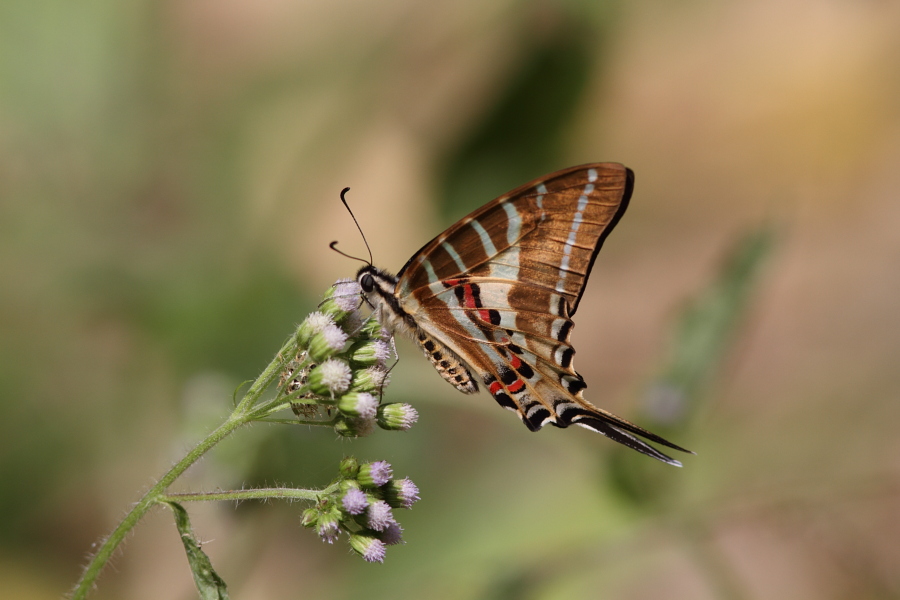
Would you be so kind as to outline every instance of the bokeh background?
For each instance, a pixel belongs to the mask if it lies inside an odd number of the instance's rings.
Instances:
[[[442,2],[335,0],[3,1],[0,13],[0,597],[26,599],[58,598],[74,583],[89,552],[157,476],[227,414],[236,385],[255,376],[333,280],[353,274],[359,265],[327,249],[332,239],[359,256],[366,252],[337,195],[344,185],[379,265],[396,271],[416,249],[469,210],[538,175],[573,164],[607,160],[625,163],[637,173],[631,208],[601,253],[575,323],[576,363],[592,401],[661,431],[699,453],[678,470],[620,450],[584,429],[530,432],[484,394],[466,398],[447,386],[406,341],[386,398],[415,404],[422,418],[412,430],[350,441],[306,427],[256,426],[229,439],[178,484],[192,490],[284,483],[302,487],[326,484],[342,455],[385,461],[420,485],[423,499],[401,518],[408,544],[389,549],[386,565],[366,565],[342,543],[329,547],[299,525],[299,505],[189,505],[194,527],[235,598],[815,599],[900,598],[900,310],[900,4],[887,0],[780,0],[670,3],[650,0]],[[143,521],[104,574],[94,599],[193,598],[196,593],[170,513],[159,509]]]

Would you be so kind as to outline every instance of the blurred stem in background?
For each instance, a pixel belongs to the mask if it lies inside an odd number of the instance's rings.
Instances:
[[[750,229],[739,235],[725,255],[722,265],[712,282],[689,301],[676,321],[668,352],[659,375],[652,380],[643,398],[641,414],[636,419],[666,437],[683,441],[692,426],[705,409],[711,395],[710,390],[732,348],[739,339],[738,335],[761,279],[763,268],[775,245],[778,232],[773,225],[767,223]],[[662,470],[653,470],[624,453],[616,451],[610,466],[610,476],[615,488],[634,505],[641,505],[665,502],[670,498],[676,478]]]

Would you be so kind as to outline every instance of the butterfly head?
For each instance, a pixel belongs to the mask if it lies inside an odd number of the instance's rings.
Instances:
[[[398,278],[371,265],[365,265],[358,270],[356,278],[366,301],[372,308],[381,324],[393,332],[399,326],[404,325],[409,326],[414,325],[409,316],[400,305],[395,292]]]

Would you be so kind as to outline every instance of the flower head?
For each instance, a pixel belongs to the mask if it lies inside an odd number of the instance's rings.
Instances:
[[[403,403],[391,403],[378,406],[377,417],[378,425],[384,429],[406,431],[418,420],[418,413],[411,405]]]
[[[363,391],[372,393],[381,391],[383,387],[387,386],[389,381],[388,371],[382,366],[375,365],[362,371],[358,371],[354,379],[352,389],[355,391]]]
[[[369,505],[369,502],[366,494],[362,490],[354,488],[349,488],[341,499],[342,508],[350,515],[359,515],[363,513]]]
[[[329,358],[312,370],[308,377],[308,383],[312,391],[317,394],[331,396],[345,392],[348,388],[350,384],[352,376],[351,370],[348,364],[341,360],[333,358]]]
[[[383,563],[385,555],[385,544],[379,539],[370,534],[360,533],[355,533],[350,535],[350,544],[352,549],[359,554],[368,562],[376,562]]]
[[[375,417],[379,403],[378,399],[366,392],[349,392],[340,398],[337,405],[338,409],[346,415],[371,420]]]
[[[391,348],[387,341],[379,339],[367,339],[359,342],[352,346],[348,353],[348,358],[352,361],[362,366],[383,365],[390,358]]]
[[[309,342],[308,347],[310,357],[315,361],[320,362],[342,350],[348,339],[348,335],[337,324],[332,323],[323,327],[321,331],[312,336]]]
[[[385,461],[375,461],[377,462],[366,463],[361,466],[359,472],[357,479],[362,487],[379,487],[384,485],[390,481],[393,473],[391,465]]]
[[[338,420],[334,427],[335,431],[340,435],[344,437],[364,437],[373,433],[376,427],[375,420],[371,418],[356,418],[348,417]]]
[[[330,511],[320,515],[316,525],[317,532],[323,542],[331,544],[338,538],[340,531],[340,521],[338,517]]]
[[[366,523],[369,528],[375,531],[384,531],[390,524],[395,522],[390,506],[382,500],[377,500],[369,504],[366,513]]]
[[[393,480],[388,483],[382,488],[385,499],[392,508],[410,508],[414,503],[420,499],[418,487],[408,478],[398,480]]]
[[[307,317],[298,329],[298,338],[301,345],[307,346],[310,340],[314,335],[323,331],[326,326],[334,324],[334,319],[330,316],[318,311],[316,311],[307,316]]]
[[[398,523],[394,522],[389,524],[384,530],[379,533],[378,538],[386,545],[394,545],[403,543],[402,534],[402,529]]]

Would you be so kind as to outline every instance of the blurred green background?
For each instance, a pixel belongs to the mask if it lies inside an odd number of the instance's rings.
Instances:
[[[558,168],[593,161],[621,161],[637,173],[632,206],[599,257],[575,324],[576,363],[593,402],[656,429],[697,452],[680,471],[618,450],[612,443],[581,429],[532,433],[485,395],[458,395],[405,341],[386,398],[415,404],[422,418],[413,430],[351,441],[301,427],[257,426],[229,439],[178,483],[185,491],[270,484],[323,485],[344,454],[388,462],[419,485],[424,499],[400,517],[408,544],[390,548],[385,566],[370,565],[300,528],[298,505],[189,505],[195,530],[235,598],[696,599],[900,598],[900,368],[900,4],[891,1],[585,2],[475,2],[231,0],[118,1],[7,0],[0,4],[0,562],[0,597],[26,599],[58,598],[74,583],[89,551],[159,474],[228,412],[234,387],[256,375],[333,280],[353,274],[358,265],[328,250],[330,240],[361,256],[365,250],[337,195],[344,185],[380,266],[396,271],[416,249],[466,212],[514,186]],[[196,595],[171,515],[159,509],[145,519],[101,579],[94,599],[192,598]]]

